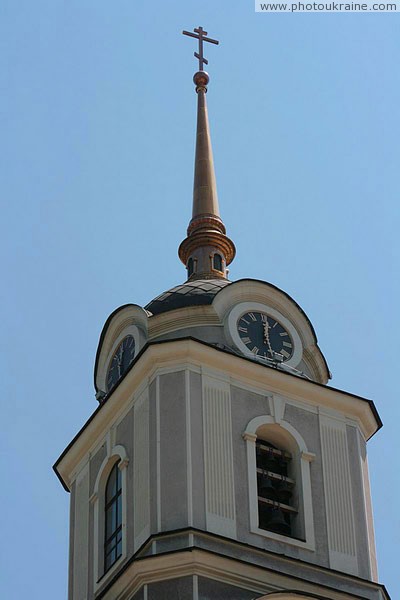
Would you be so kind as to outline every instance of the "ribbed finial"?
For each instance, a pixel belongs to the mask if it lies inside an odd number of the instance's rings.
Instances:
[[[206,97],[209,75],[203,70],[199,70],[193,77],[198,98],[196,144],[192,218],[188,226],[187,237],[181,244],[179,248],[179,257],[188,269],[188,279],[199,279],[226,278],[227,272],[226,268],[235,257],[235,247],[232,241],[225,235],[226,231],[219,214],[219,209],[207,108]],[[194,30],[198,35],[182,32],[186,34],[199,39],[199,53],[195,53],[200,65],[209,63],[203,56],[202,40],[219,43],[203,36],[208,34],[200,27]]]

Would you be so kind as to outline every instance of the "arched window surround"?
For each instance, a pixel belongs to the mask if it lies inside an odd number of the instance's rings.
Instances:
[[[115,445],[103,461],[96,478],[93,494],[90,499],[93,505],[94,511],[94,529],[93,549],[94,567],[93,571],[94,575],[94,589],[97,590],[104,580],[113,574],[127,555],[127,537],[126,533],[127,521],[127,467],[129,460],[125,448],[120,445]],[[106,486],[111,472],[116,463],[118,463],[118,467],[121,472],[122,494],[122,553],[113,565],[105,572],[104,559],[105,523],[105,498]]]
[[[247,449],[248,485],[250,517],[250,529],[252,533],[291,545],[315,551],[315,540],[311,488],[310,463],[315,457],[314,453],[309,452],[303,438],[291,424],[280,418],[279,423],[273,416],[263,415],[254,418],[249,422],[243,435]],[[301,520],[305,541],[300,540],[259,528],[256,461],[256,442],[258,436],[284,447],[292,454],[296,483],[299,495],[299,516]]]

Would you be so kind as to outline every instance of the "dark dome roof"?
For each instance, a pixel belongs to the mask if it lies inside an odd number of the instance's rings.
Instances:
[[[207,305],[211,304],[215,296],[222,288],[231,283],[225,279],[204,279],[187,282],[177,286],[159,295],[145,306],[145,309],[149,311],[153,314],[158,314],[183,307],[199,305]]]

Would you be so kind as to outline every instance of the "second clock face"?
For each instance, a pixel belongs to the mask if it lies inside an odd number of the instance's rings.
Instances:
[[[124,374],[126,372],[133,360],[135,355],[135,341],[132,335],[128,335],[122,340],[114,354],[109,367],[107,378],[107,390],[110,390]]]
[[[268,358],[274,358],[274,353],[278,353],[283,356],[283,360],[289,360],[293,355],[294,350],[293,341],[287,330],[275,319],[266,313],[255,311],[245,313],[237,320],[237,329],[240,339],[253,354]]]

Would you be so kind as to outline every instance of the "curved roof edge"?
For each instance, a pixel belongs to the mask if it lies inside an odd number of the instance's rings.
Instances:
[[[238,280],[231,282],[229,289],[239,283],[250,282],[254,282],[263,284],[268,286],[276,290],[284,295],[289,301],[293,303],[298,310],[299,310],[306,320],[309,326],[317,347],[322,357],[327,374],[327,379],[332,379],[332,375],[329,368],[325,357],[318,344],[318,339],[314,328],[309,318],[305,312],[299,304],[286,292],[277,286],[267,281],[262,280],[253,278],[243,278]],[[223,288],[215,294],[214,298],[223,292],[224,292],[225,288]]]
[[[96,383],[97,372],[99,359],[104,339],[107,333],[109,327],[114,318],[118,314],[123,310],[130,307],[137,308],[144,310],[141,306],[134,303],[127,303],[118,307],[110,314],[105,323],[102,329],[99,339],[95,358],[94,369],[94,387],[97,393],[99,390]]]

